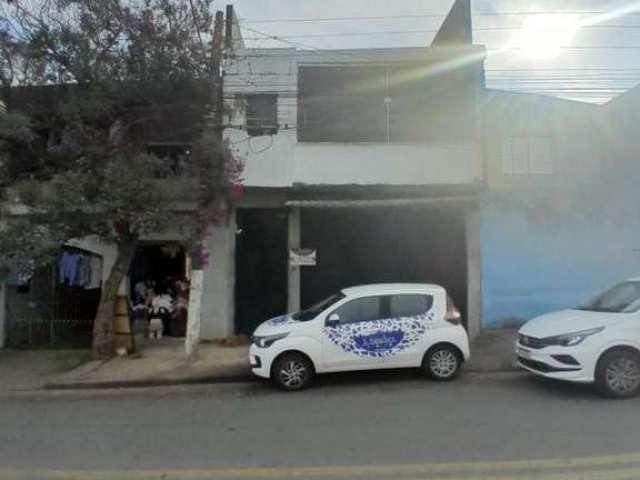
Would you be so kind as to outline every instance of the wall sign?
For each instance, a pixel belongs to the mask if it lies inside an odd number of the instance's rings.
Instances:
[[[316,266],[316,249],[292,248],[289,252],[289,262],[291,266]]]

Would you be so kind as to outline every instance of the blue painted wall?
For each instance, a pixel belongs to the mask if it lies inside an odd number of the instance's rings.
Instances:
[[[612,201],[617,195],[613,193],[610,197],[603,196],[599,201],[589,195],[562,202],[555,198],[534,204],[506,199],[487,201],[482,209],[481,240],[482,268],[482,322],[484,328],[493,328],[522,322],[546,312],[578,305],[602,289],[622,279],[640,275],[640,214],[633,201],[619,201],[613,206]]]

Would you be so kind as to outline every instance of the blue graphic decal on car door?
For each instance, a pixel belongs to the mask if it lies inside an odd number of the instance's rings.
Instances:
[[[391,356],[415,345],[425,333],[428,325],[435,317],[432,311],[425,314],[411,317],[393,318],[346,324],[333,327],[324,327],[323,332],[329,339],[333,343],[345,351],[361,357],[377,358]]]

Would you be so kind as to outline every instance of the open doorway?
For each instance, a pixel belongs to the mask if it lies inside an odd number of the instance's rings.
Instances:
[[[237,213],[236,274],[235,307],[235,333],[250,335],[260,323],[270,318],[286,313],[287,303],[287,245],[288,219],[286,210],[270,209],[240,209]]]
[[[129,272],[129,289],[128,293],[133,311],[133,327],[134,333],[149,333],[150,324],[154,324],[154,319],[160,322],[162,330],[161,336],[183,337],[185,335],[188,312],[188,299],[187,258],[184,247],[177,243],[171,242],[164,243],[144,243],[138,246],[134,255]]]

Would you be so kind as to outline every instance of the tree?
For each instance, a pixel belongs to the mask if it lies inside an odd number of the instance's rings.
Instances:
[[[176,225],[193,248],[197,248],[208,223],[216,221],[230,178],[219,136],[211,134],[212,114],[218,107],[215,84],[217,73],[211,42],[213,19],[210,9],[211,0],[176,1],[166,0],[45,0],[25,3],[17,0],[0,8],[0,85],[7,112],[0,120],[0,190],[15,192],[30,209],[27,215],[9,217],[5,210],[5,230],[0,241],[0,264],[22,255],[43,262],[67,240],[93,235],[117,245],[118,253],[115,265],[104,286],[94,326],[93,355],[101,359],[113,354],[113,314],[118,288],[127,272],[140,237]],[[144,151],[145,130],[160,134],[192,139],[196,175],[169,196],[165,179],[172,174],[170,164]],[[190,213],[177,213],[173,207],[176,198],[199,206]]]

